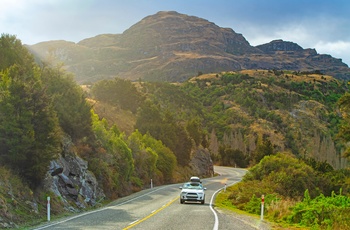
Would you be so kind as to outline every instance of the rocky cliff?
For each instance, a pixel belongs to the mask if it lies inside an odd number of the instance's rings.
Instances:
[[[296,43],[278,40],[254,47],[240,34],[229,28],[222,28],[204,19],[171,11],[167,11],[148,16],[132,26],[121,34],[104,34],[75,43],[64,41],[47,41],[28,47],[40,59],[54,63],[63,62],[68,70],[74,73],[78,82],[92,82],[102,79],[118,77],[134,80],[144,79],[144,80],[177,82],[186,80],[200,73],[228,71],[246,69],[282,69],[298,71],[319,71],[339,78],[350,79],[350,68],[339,59],[334,58],[329,55],[319,55],[315,49],[304,49]]]
[[[65,209],[71,211],[78,211],[85,208],[95,206],[98,202],[103,200],[105,196],[102,189],[99,185],[93,173],[89,171],[87,162],[75,154],[74,145],[67,136],[63,141],[63,152],[57,160],[51,161],[49,171],[44,181],[44,190],[53,192],[58,198],[60,196]]]
[[[192,175],[197,175],[203,177],[210,177],[214,175],[214,170],[213,163],[211,158],[210,153],[208,149],[200,148],[198,148],[194,153],[189,164],[192,170]]]

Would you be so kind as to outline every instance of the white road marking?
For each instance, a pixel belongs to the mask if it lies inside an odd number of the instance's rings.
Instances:
[[[225,188],[224,186],[223,188],[221,188],[214,192],[214,193],[211,198],[210,203],[209,205],[211,210],[214,214],[215,220],[213,230],[218,230],[219,228],[219,221],[218,216],[216,212],[213,207],[213,201],[215,197],[216,194]],[[228,186],[232,186],[232,185],[237,183],[238,182],[240,181],[237,181],[233,183]]]
[[[218,230],[219,222],[217,213],[215,211],[212,206],[214,198],[217,192],[218,193],[221,189],[222,191],[222,188],[218,190],[214,192],[214,193],[211,198],[210,203],[210,208],[211,210],[214,214],[215,220],[213,230]]]
[[[35,230],[39,230],[44,229],[60,224],[67,222],[74,219],[80,218],[80,217],[95,213],[106,210],[107,209],[113,209],[118,206],[120,206],[135,200],[144,196],[146,196],[159,190],[162,190],[172,185],[168,185],[157,189],[151,189],[153,190],[145,194],[141,195],[116,205],[114,205],[110,207],[106,207],[96,210],[88,212],[75,216],[72,217],[58,222],[46,225],[41,227],[35,228]]]

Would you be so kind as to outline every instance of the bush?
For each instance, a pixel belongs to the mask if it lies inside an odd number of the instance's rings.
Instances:
[[[278,198],[278,194],[274,192],[276,187],[272,184],[267,184],[260,181],[254,180],[256,181],[242,182],[241,182],[232,187],[231,187],[227,190],[231,193],[228,197],[231,201],[233,205],[242,210],[247,210],[245,209],[250,209],[245,207],[251,202],[255,203],[254,198],[254,197],[257,199],[263,195],[268,196],[268,194]]]
[[[316,172],[309,166],[287,153],[279,153],[272,156],[267,156],[262,159],[259,164],[256,165],[252,168],[249,171],[243,179],[243,181],[260,180],[267,184],[271,184],[275,188],[277,193],[284,197],[296,198],[297,199],[303,197],[303,192],[307,189],[312,192],[312,196],[314,197],[320,194],[318,184],[323,184],[321,179],[317,178]]]
[[[287,217],[288,223],[298,223],[302,226],[309,227],[313,227],[318,226],[322,228],[331,229],[334,223],[341,229],[350,229],[350,197],[345,196],[341,194],[337,195],[333,192],[331,197],[326,197],[322,194],[315,198],[316,199],[311,199],[308,190],[306,190],[303,201],[294,206],[292,210],[292,214]]]

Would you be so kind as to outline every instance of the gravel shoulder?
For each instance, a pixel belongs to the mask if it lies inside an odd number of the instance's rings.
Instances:
[[[262,230],[269,230],[273,229],[272,224],[265,220],[261,221],[260,217],[247,215],[232,211],[227,209],[219,208],[215,208],[219,215],[219,229],[234,229],[238,229],[253,230],[257,229]]]

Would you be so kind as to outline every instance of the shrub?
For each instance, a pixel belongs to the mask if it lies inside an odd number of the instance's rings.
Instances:
[[[312,196],[314,197],[320,194],[318,187],[318,184],[322,182],[322,179],[317,180],[316,172],[309,166],[287,153],[277,153],[279,154],[264,157],[260,162],[260,163],[253,167],[249,171],[243,179],[243,181],[260,180],[268,184],[271,184],[275,188],[277,193],[284,197],[296,198],[297,199],[303,197],[303,192],[307,189],[312,192]]]
[[[341,229],[349,229],[350,213],[350,197],[345,196],[341,194],[337,195],[333,192],[331,197],[326,197],[322,194],[315,198],[316,199],[311,199],[308,190],[306,190],[303,201],[298,203],[293,207],[291,215],[289,215],[287,219],[289,223],[298,223],[302,226],[309,227],[318,226],[329,229],[335,224]]]

